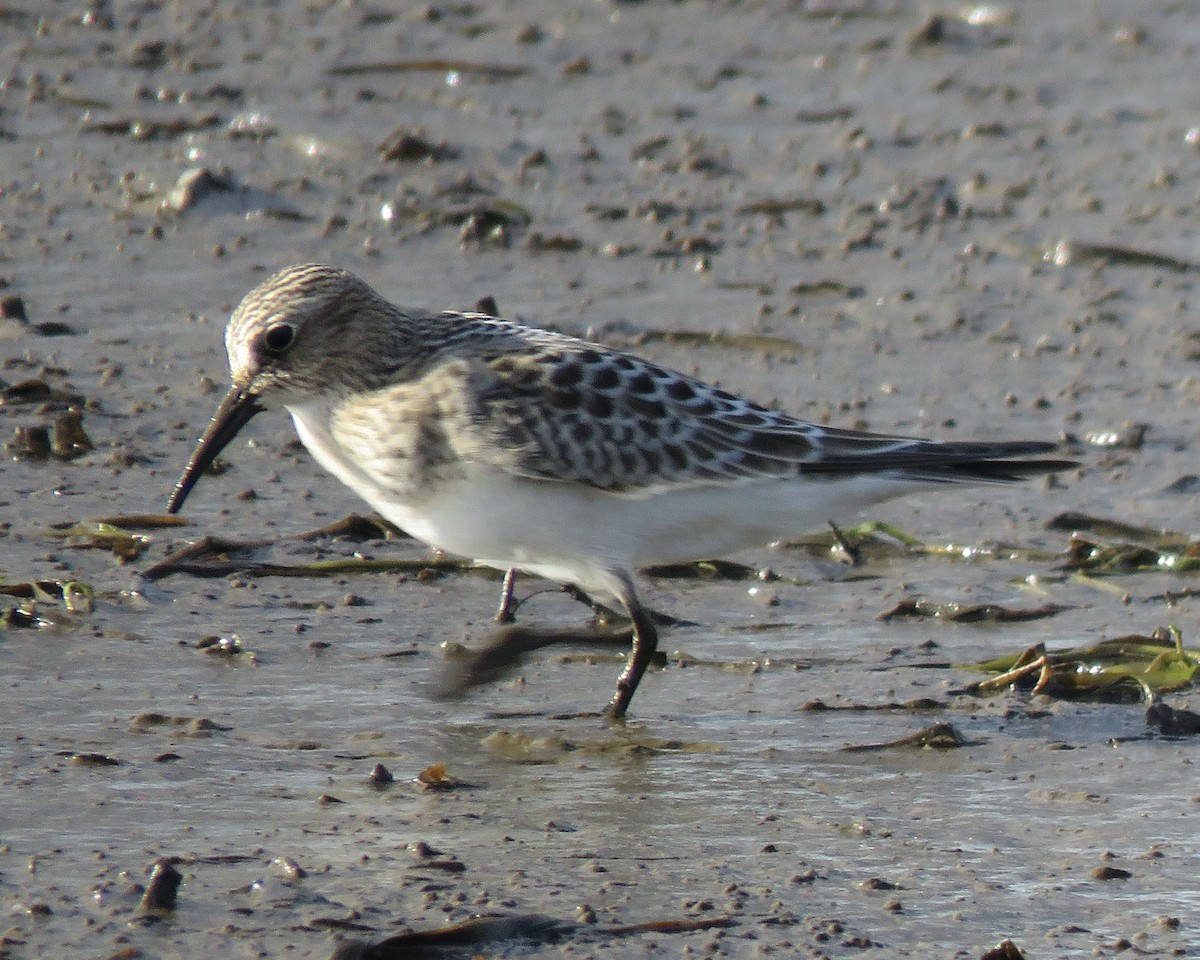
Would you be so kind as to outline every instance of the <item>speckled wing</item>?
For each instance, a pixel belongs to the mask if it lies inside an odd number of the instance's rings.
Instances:
[[[810,475],[815,479],[888,471],[903,479],[936,482],[1001,482],[1063,466],[1059,461],[1004,462],[1004,458],[1053,450],[1047,443],[941,443],[826,428],[777,413],[692,378],[637,358],[564,337],[543,340],[516,352],[510,343],[493,355],[476,355],[472,405],[477,424],[493,436],[489,447],[503,454],[502,467],[529,477],[579,483],[630,496],[644,496],[666,489],[705,485],[729,485]]]

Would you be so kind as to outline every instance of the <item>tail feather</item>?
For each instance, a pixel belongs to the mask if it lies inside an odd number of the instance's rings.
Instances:
[[[930,482],[956,483],[960,482],[979,483],[1007,483],[1025,481],[1035,476],[1073,469],[1079,465],[1076,461],[1051,459],[1025,460],[983,459],[951,463],[931,469],[901,470],[903,478]]]
[[[888,472],[902,479],[933,483],[1005,483],[1023,481],[1033,476],[1072,469],[1078,465],[1076,461],[1048,458],[1020,459],[1034,455],[1049,453],[1057,449],[1057,444],[1041,441],[977,442],[914,441],[871,451],[846,451],[841,455],[827,455],[820,460],[804,464],[801,471],[828,479],[871,473]]]

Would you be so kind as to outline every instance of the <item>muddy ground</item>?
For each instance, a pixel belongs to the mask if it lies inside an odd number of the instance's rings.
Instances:
[[[575,925],[547,944],[522,936],[471,947],[481,956],[976,957],[1007,937],[1034,957],[1197,952],[1195,743],[1150,732],[1143,703],[1077,704],[1014,690],[983,699],[958,692],[977,676],[956,666],[1042,642],[1066,647],[1176,624],[1190,643],[1200,630],[1193,577],[1168,570],[1089,578],[1062,572],[1070,531],[1046,524],[1070,510],[1188,534],[1196,530],[1197,322],[1195,313],[1200,14],[1188,3],[703,2],[305,3],[45,3],[18,0],[0,7],[1,436],[12,440],[0,471],[0,577],[44,586],[0,631],[0,957],[329,957],[343,938],[369,942],[487,914],[537,914]],[[489,630],[497,582],[474,573],[425,571],[429,552],[407,540],[324,536],[262,546],[252,561],[398,560],[410,567],[318,577],[142,575],[173,551],[208,533],[243,540],[291,537],[364,508],[300,449],[284,416],[261,416],[188,502],[185,528],[124,524],[146,539],[95,548],[71,524],[158,513],[226,383],[221,333],[231,307],[272,269],[310,259],[346,265],[401,304],[466,308],[490,294],[504,313],[629,348],[807,417],[844,425],[955,438],[1065,438],[1083,467],[1049,482],[899,500],[871,513],[947,554],[871,550],[857,569],[824,552],[778,546],[736,559],[778,581],[654,579],[646,591],[655,607],[691,622],[666,633],[669,664],[648,676],[624,726],[572,714],[604,704],[619,666],[615,655],[549,655],[457,704],[429,699],[447,643],[478,642]],[[978,624],[876,617],[907,598],[1068,610],[1026,623]],[[842,750],[904,736],[949,721],[965,742],[959,749]],[[150,866],[168,857],[184,879],[173,911],[139,906]],[[528,600],[519,616],[537,622],[581,623],[588,610],[551,589]],[[626,924],[727,919],[728,927],[604,934]],[[75,406],[86,436],[41,434]],[[921,698],[923,709],[813,711],[805,706],[882,707]],[[421,785],[417,774],[439,763],[450,781]],[[376,763],[396,780],[371,783]]]

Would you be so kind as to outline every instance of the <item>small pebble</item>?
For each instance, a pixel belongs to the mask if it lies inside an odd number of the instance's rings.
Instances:
[[[175,907],[178,888],[184,878],[167,859],[158,859],[151,870],[150,881],[140,903],[141,909],[145,911],[162,911],[171,910]]]
[[[285,856],[276,858],[272,862],[272,866],[280,876],[289,881],[297,881],[303,879],[308,873],[299,865],[297,861],[290,857]]]
[[[381,763],[376,763],[371,772],[369,778],[370,783],[375,786],[380,787],[390,784],[395,780],[394,775]]]

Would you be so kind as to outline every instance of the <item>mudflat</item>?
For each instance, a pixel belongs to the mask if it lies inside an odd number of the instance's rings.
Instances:
[[[1149,727],[1138,690],[1097,703],[1019,687],[979,696],[969,664],[1036,646],[1077,647],[1174,627],[1190,649],[1198,629],[1187,545],[1197,524],[1196,176],[1200,129],[1182,83],[1200,45],[1200,17],[1184,5],[1010,3],[936,9],[920,3],[445,3],[416,7],[287,1],[243,12],[196,4],[10,5],[0,17],[0,591],[0,727],[0,957],[352,956],[406,931],[452,930],[462,956],[980,957],[1006,939],[1033,957],[1118,952],[1181,956],[1196,943],[1194,742]],[[775,545],[720,564],[650,573],[646,600],[683,623],[662,630],[666,662],[646,676],[626,724],[600,719],[622,650],[553,650],[456,703],[429,697],[445,659],[489,635],[499,581],[371,524],[337,525],[364,506],[309,459],[283,414],[260,415],[189,499],[182,526],[164,526],[165,500],[227,383],[222,334],[231,307],[271,271],[306,260],[342,264],[399,304],[466,309],[491,296],[503,314],[631,350],[801,416],[842,426],[959,439],[1059,439],[1082,467],[1053,481],[908,497],[837,525],[878,518],[895,529],[863,540],[857,565],[832,540]],[[519,620],[578,626],[593,612],[550,584],[520,581]],[[205,535],[227,540],[194,563],[162,563]],[[941,723],[933,740],[894,744]]]

